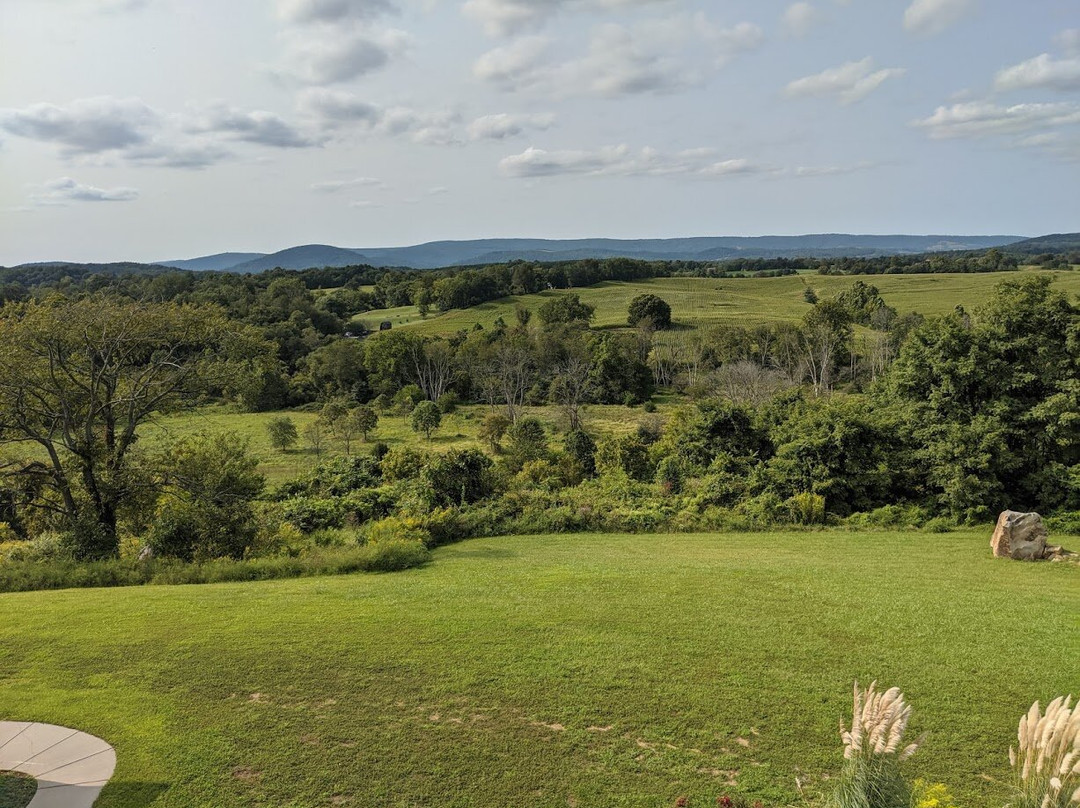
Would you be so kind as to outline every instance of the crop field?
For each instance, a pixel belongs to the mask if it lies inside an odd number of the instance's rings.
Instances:
[[[813,288],[820,297],[837,293],[860,279],[879,288],[886,303],[902,313],[916,311],[928,316],[948,313],[958,304],[970,308],[987,300],[996,284],[1021,273],[850,276],[824,276],[809,274],[776,278],[738,278],[728,279],[666,278],[629,282],[610,282],[573,290],[585,302],[596,307],[594,327],[624,327],[629,303],[638,294],[653,293],[670,303],[675,324],[693,328],[722,323],[751,324],[766,321],[798,321],[809,308],[803,297],[806,288]],[[500,317],[512,324],[516,305],[535,309],[551,296],[565,293],[566,289],[504,299],[466,309],[432,313],[423,319],[414,305],[359,314],[354,320],[376,329],[381,321],[390,321],[395,328],[404,326],[426,334],[443,335],[471,328],[477,323],[488,329]],[[1038,274],[1054,276],[1057,287],[1074,296],[1080,294],[1080,271],[1023,270],[1023,275]]]
[[[75,726],[113,742],[120,762],[98,808],[194,808],[198,806],[387,806],[669,808],[682,795],[698,808],[736,791],[772,807],[819,795],[842,761],[837,725],[849,717],[852,680],[902,686],[916,712],[910,731],[931,734],[907,772],[949,784],[964,807],[985,808],[1006,803],[1007,751],[1019,717],[1029,704],[1080,688],[1080,570],[1071,565],[1009,563],[990,558],[985,530],[944,534],[832,532],[743,535],[570,535],[476,540],[440,549],[426,568],[400,573],[257,583],[51,592],[0,595],[0,695],[6,717]]]

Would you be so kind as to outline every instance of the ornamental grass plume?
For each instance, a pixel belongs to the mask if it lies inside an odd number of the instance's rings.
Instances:
[[[904,734],[912,714],[912,707],[906,703],[899,688],[892,688],[883,693],[876,692],[877,681],[873,682],[867,689],[861,691],[856,680],[854,688],[852,728],[846,731],[841,722],[841,736],[845,745],[844,756],[846,760],[896,754],[899,762],[906,760],[917,751],[925,736],[902,748]]]
[[[829,802],[830,808],[909,808],[911,801],[911,788],[900,772],[899,764],[914,754],[922,743],[922,738],[905,746],[903,736],[912,715],[912,710],[897,687],[881,693],[876,691],[876,681],[863,691],[856,682],[854,686],[852,729],[846,730],[841,722],[841,734],[844,744],[845,764]]]
[[[1009,748],[1010,763],[1016,776],[1017,797],[1012,804],[1015,808],[1080,808],[1080,704],[1072,706],[1072,695],[1057,698],[1050,702],[1044,715],[1040,711],[1040,705],[1037,700],[1020,720],[1018,728],[1018,749]]]

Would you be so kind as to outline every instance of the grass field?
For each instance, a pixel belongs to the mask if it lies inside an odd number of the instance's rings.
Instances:
[[[20,773],[0,771],[0,808],[25,808],[34,796],[38,785],[34,779]]]
[[[143,441],[151,447],[197,432],[224,432],[236,434],[248,440],[250,450],[260,461],[259,469],[272,485],[296,476],[315,466],[320,460],[306,445],[303,436],[304,428],[318,418],[317,412],[295,411],[268,413],[243,413],[232,407],[214,405],[178,415],[159,418],[145,429]],[[366,444],[356,440],[351,447],[354,454],[367,454],[374,442],[380,441],[392,446],[410,445],[423,451],[445,451],[456,448],[482,447],[477,435],[483,419],[491,409],[484,405],[460,406],[455,413],[444,415],[440,428],[434,433],[430,442],[412,430],[407,418],[384,414]],[[634,430],[645,414],[640,407],[633,408],[611,405],[590,405],[584,409],[584,424],[597,435],[623,434]],[[266,430],[268,421],[283,414],[293,418],[301,437],[296,447],[285,453],[271,446]],[[563,428],[561,411],[557,406],[524,408],[525,414],[536,416],[547,425],[553,441],[558,439],[554,433]],[[344,451],[340,443],[328,439],[322,459],[342,455]],[[664,412],[668,407],[661,403],[658,408]]]
[[[682,794],[702,808],[733,787],[772,806],[797,802],[796,775],[812,797],[840,765],[839,720],[849,717],[851,680],[903,686],[916,711],[911,731],[932,733],[908,772],[950,784],[965,808],[1000,806],[1006,801],[1007,751],[1018,718],[1030,703],[1080,689],[1080,569],[1064,565],[1012,563],[990,559],[985,531],[940,535],[832,532],[799,534],[640,536],[558,536],[479,540],[441,549],[429,567],[404,573],[244,584],[0,595],[0,694],[5,718],[74,726],[113,742],[120,762],[98,808],[385,806],[667,808]]]
[[[952,274],[837,277],[812,274],[774,278],[701,279],[697,278],[668,278],[629,282],[610,282],[571,291],[596,308],[594,327],[624,327],[629,303],[637,294],[655,293],[671,304],[675,324],[692,327],[723,323],[755,323],[765,321],[796,321],[810,308],[803,298],[804,289],[811,287],[822,297],[849,287],[857,278],[877,286],[886,302],[902,313],[917,311],[929,316],[947,313],[959,303],[970,309],[988,299],[995,284],[1005,279],[1034,274],[1055,276],[1057,287],[1074,296],[1080,294],[1080,272],[1029,270],[1018,273]],[[566,293],[562,290],[509,298],[466,309],[430,315],[424,320],[413,306],[362,313],[354,319],[376,329],[380,321],[389,320],[395,328],[404,326],[426,334],[451,334],[479,323],[488,329],[500,315],[508,324],[514,322],[514,309],[518,304],[536,310],[549,296]]]

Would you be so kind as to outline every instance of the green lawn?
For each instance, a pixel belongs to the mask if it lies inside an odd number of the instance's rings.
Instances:
[[[596,307],[595,327],[624,327],[629,303],[637,294],[656,293],[671,305],[675,323],[692,327],[722,323],[754,323],[764,321],[796,321],[810,308],[803,298],[804,289],[811,287],[821,296],[837,293],[859,279],[877,286],[886,302],[902,313],[917,311],[929,316],[947,313],[960,303],[969,309],[987,300],[995,284],[1019,273],[857,276],[823,276],[807,274],[777,278],[743,278],[727,279],[667,278],[630,282],[611,282],[574,290],[584,302]],[[432,314],[423,320],[414,306],[361,313],[354,319],[375,328],[383,320],[428,334],[450,334],[478,323],[489,329],[498,317],[512,324],[517,304],[536,310],[549,296],[566,293],[561,290],[504,299],[467,309]],[[1055,277],[1058,287],[1072,295],[1080,294],[1080,272],[1024,270],[1022,274],[1043,274]]]
[[[74,726],[115,743],[120,762],[98,808],[225,806],[387,806],[667,808],[682,794],[697,808],[711,806],[729,783],[770,806],[797,802],[796,776],[812,796],[841,761],[837,724],[849,716],[851,680],[903,686],[915,710],[912,732],[932,732],[908,771],[951,785],[965,808],[1004,804],[1007,751],[1018,718],[1030,703],[1080,688],[1080,570],[1072,566],[994,561],[984,531],[941,535],[827,532],[798,534],[644,536],[554,536],[476,540],[438,550],[433,565],[404,573],[242,584],[0,595],[0,694],[5,718]]]

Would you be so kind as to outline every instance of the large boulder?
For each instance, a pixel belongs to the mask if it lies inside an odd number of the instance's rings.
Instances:
[[[1012,511],[1005,511],[1000,515],[990,543],[995,557],[1034,561],[1041,560],[1047,557],[1047,542],[1048,534],[1041,517],[1038,513],[1024,513]]]

